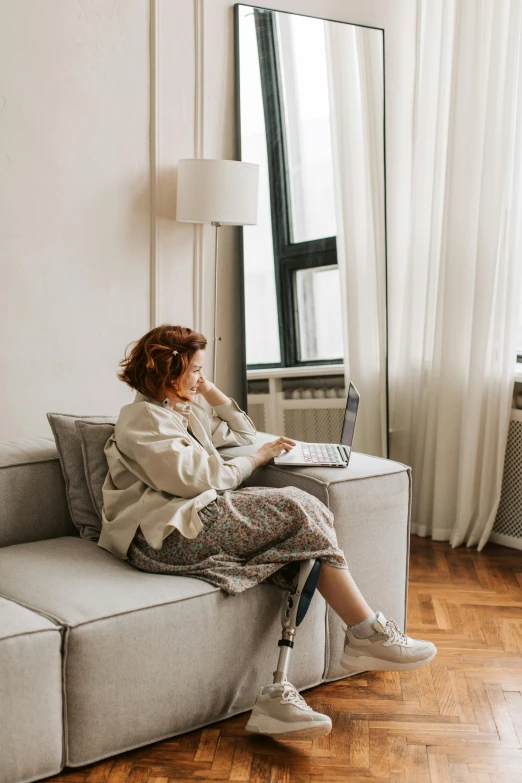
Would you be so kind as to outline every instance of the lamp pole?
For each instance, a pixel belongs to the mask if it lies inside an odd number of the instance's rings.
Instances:
[[[217,325],[218,303],[218,239],[219,229],[222,225],[222,222],[212,221],[212,224],[215,228],[215,275],[214,290],[215,294],[214,309],[214,353],[213,376],[213,382],[217,387],[217,355],[218,341],[221,341],[221,337],[217,337]]]

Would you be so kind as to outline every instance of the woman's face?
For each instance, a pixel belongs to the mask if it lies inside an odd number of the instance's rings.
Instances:
[[[199,349],[192,358],[191,364],[185,374],[181,379],[180,384],[181,389],[189,398],[195,398],[199,387],[205,380],[203,373],[203,367],[205,356],[205,349]]]

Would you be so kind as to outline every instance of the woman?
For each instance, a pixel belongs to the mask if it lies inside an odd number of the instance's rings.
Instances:
[[[137,392],[133,403],[122,407],[114,432],[105,447],[109,470],[103,488],[103,527],[98,544],[142,571],[198,577],[233,595],[266,580],[290,590],[301,560],[320,558],[321,568],[317,589],[347,625],[342,665],[350,671],[415,669],[429,662],[437,652],[433,644],[408,638],[394,622],[371,610],[350,574],[344,554],[338,546],[332,513],[319,499],[291,485],[282,489],[241,486],[254,470],[295,445],[295,441],[283,436],[264,445],[251,456],[240,456],[225,462],[216,449],[226,445],[247,445],[256,442],[256,426],[236,403],[205,378],[203,370],[207,342],[204,336],[186,327],[165,325],[152,329],[139,340],[120,364],[119,378]],[[313,711],[289,682],[262,688],[247,727],[251,731],[279,736],[316,736],[331,731],[330,717]],[[194,400],[199,393],[214,410],[212,417]]]

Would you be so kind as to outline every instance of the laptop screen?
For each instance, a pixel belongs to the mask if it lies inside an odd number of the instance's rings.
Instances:
[[[359,394],[354,386],[350,383],[346,408],[340,444],[351,448],[355,428],[356,418],[359,401]]]

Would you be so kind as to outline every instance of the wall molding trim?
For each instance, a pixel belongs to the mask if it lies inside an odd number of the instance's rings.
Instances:
[[[149,65],[150,95],[149,143],[150,151],[150,329],[158,325],[159,305],[159,276],[157,208],[158,194],[158,157],[159,143],[158,139],[159,127],[158,106],[159,84],[158,50],[159,46],[158,21],[158,8],[159,0],[150,0],[150,14],[149,43],[150,61]]]
[[[204,0],[194,0],[194,30],[195,52],[195,89],[194,112],[194,158],[204,158],[204,72],[205,68],[204,45]],[[203,321],[204,307],[204,252],[203,234],[204,226],[200,224],[194,224],[193,284],[193,321],[195,331],[203,332],[204,327]]]

